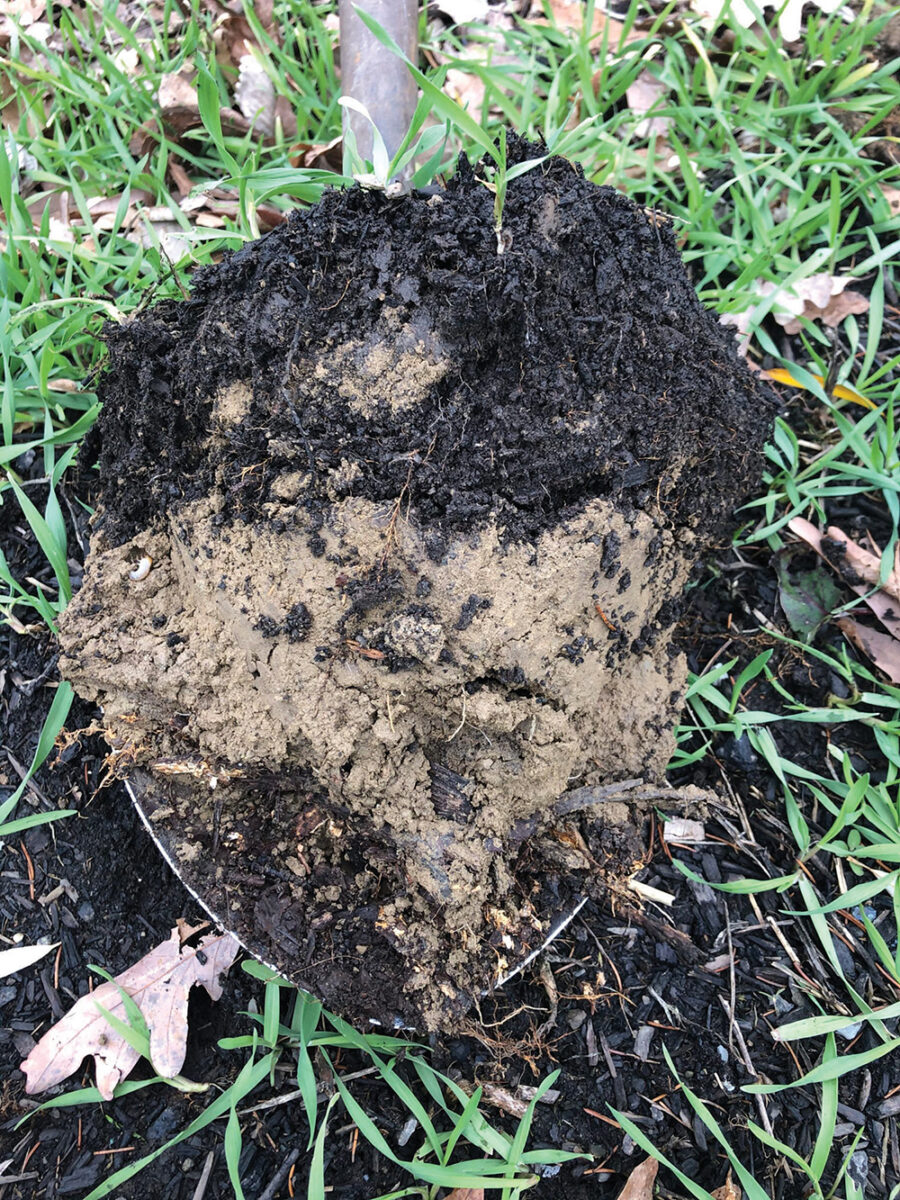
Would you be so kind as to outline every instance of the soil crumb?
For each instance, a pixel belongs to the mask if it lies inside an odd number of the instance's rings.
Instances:
[[[556,805],[562,793],[632,777],[658,780],[666,764],[686,667],[669,643],[682,588],[697,557],[717,539],[759,473],[772,408],[713,316],[697,302],[666,219],[588,181],[568,162],[554,158],[510,184],[500,254],[489,191],[465,163],[443,194],[395,199],[360,189],[334,194],[196,278],[190,300],[165,303],[109,334],[111,366],[102,383],[103,413],[90,449],[103,481],[84,586],[61,622],[65,672],[83,695],[101,704],[118,761],[142,772],[145,814],[209,904],[255,948],[337,1008],[378,1019],[435,1027],[461,1014],[473,996],[539,943],[590,876],[627,871],[637,850],[608,804],[606,833],[562,835]],[[150,574],[132,579],[135,562],[150,557]],[[512,161],[536,153],[517,142]]]

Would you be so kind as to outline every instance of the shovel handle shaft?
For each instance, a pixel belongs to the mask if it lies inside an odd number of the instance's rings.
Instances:
[[[418,0],[340,0],[339,8],[342,93],[365,106],[385,143],[389,157],[393,158],[411,124],[417,101],[417,91],[415,82],[402,59],[378,41],[358,16],[354,6],[360,7],[390,35],[411,61],[415,62],[418,42]],[[345,135],[352,130],[361,159],[372,161],[372,124],[362,115],[345,107],[343,118]]]

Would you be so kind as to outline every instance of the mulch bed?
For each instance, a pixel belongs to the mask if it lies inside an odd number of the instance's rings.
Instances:
[[[485,1003],[468,1036],[430,1037],[433,1064],[463,1082],[494,1083],[513,1093],[561,1065],[558,1099],[538,1109],[532,1143],[591,1151],[596,1164],[566,1165],[537,1185],[538,1196],[614,1196],[642,1153],[610,1122],[608,1104],[625,1111],[684,1172],[710,1189],[724,1183],[728,1163],[678,1089],[662,1058],[665,1043],[685,1082],[706,1100],[744,1162],[762,1178],[770,1174],[774,1196],[795,1196],[803,1183],[744,1130],[747,1119],[763,1122],[758,1102],[739,1088],[756,1077],[786,1082],[816,1062],[816,1043],[799,1043],[794,1055],[770,1037],[773,1025],[814,1013],[806,986],[813,985],[827,1007],[841,992],[804,922],[790,917],[784,897],[767,892],[749,901],[687,881],[671,862],[655,819],[647,823],[647,882],[677,897],[670,910],[648,907],[630,917],[590,903],[537,966]],[[29,1105],[17,1065],[39,1035],[87,989],[90,962],[120,972],[167,935],[179,916],[198,921],[203,916],[150,844],[121,785],[100,788],[106,746],[89,736],[40,771],[27,798],[38,807],[76,807],[78,817],[30,831],[3,849],[0,931],[32,941],[48,935],[62,944],[58,955],[28,973],[0,982],[0,1159],[17,1181],[0,1186],[0,1199],[84,1195],[114,1169],[160,1144],[197,1115],[206,1101],[153,1087],[107,1105],[48,1111],[15,1129]],[[728,739],[677,783],[716,786],[724,802],[706,821],[708,843],[674,853],[713,881],[792,869],[791,841],[773,780],[745,746]],[[776,582],[764,550],[738,571],[723,553],[724,572],[697,589],[681,635],[697,670],[722,646],[748,660],[768,643],[750,613],[756,609],[778,624]],[[897,1065],[884,1059],[841,1083],[837,1146],[846,1150],[864,1125],[853,1166],[872,1196],[887,1195],[899,1178]],[[28,763],[53,693],[55,644],[43,632],[3,631],[5,775],[15,783],[13,760]],[[288,1196],[288,1174],[278,1172],[297,1151],[292,1194],[304,1194],[306,1129],[301,1109],[295,1102],[246,1117],[241,1172],[247,1196]],[[217,1048],[217,1038],[250,1030],[244,1012],[257,993],[235,969],[219,1004],[194,994],[186,1076],[227,1086],[241,1065],[242,1055]],[[213,1127],[177,1147],[123,1188],[118,1196],[230,1197],[219,1129]],[[334,1195],[365,1200],[403,1184],[403,1173],[335,1123],[326,1145],[326,1174]],[[805,1155],[815,1134],[817,1097],[813,1088],[767,1097],[764,1110],[777,1135]],[[884,983],[848,920],[836,922],[836,947],[846,974],[863,994],[884,998]],[[809,703],[820,703],[836,683],[813,661],[776,647],[783,680]],[[10,504],[0,516],[14,571],[49,581],[42,555]],[[393,1144],[408,1119],[386,1088],[369,1076],[354,1084],[357,1097]],[[813,768],[824,759],[823,730],[788,722],[777,729],[782,753]],[[865,731],[852,725],[833,735],[878,777],[881,759]],[[67,728],[87,727],[95,714],[76,700]],[[864,1029],[842,1046],[858,1051],[874,1044]],[[512,1128],[512,1118],[488,1107],[499,1124]],[[345,1055],[340,1064],[350,1072],[363,1064]],[[548,1028],[551,990],[558,1009]],[[734,970],[724,965],[733,946]],[[86,1066],[79,1083],[92,1082]]]

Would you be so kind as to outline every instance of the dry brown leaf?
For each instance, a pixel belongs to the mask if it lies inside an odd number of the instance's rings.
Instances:
[[[883,195],[893,215],[900,215],[900,188],[895,187],[885,184],[879,185]]]
[[[741,1193],[733,1181],[731,1169],[729,1169],[728,1175],[725,1183],[711,1193],[713,1200],[741,1200]]]
[[[158,115],[163,122],[168,136],[177,141],[190,131],[194,129],[202,128],[203,124],[197,105],[178,104],[161,109]],[[137,128],[130,138],[129,147],[133,154],[139,157],[152,152],[159,141],[159,133],[155,117]],[[250,128],[250,124],[242,114],[231,108],[221,108],[220,113],[222,131],[227,136],[243,136]]]
[[[214,1001],[223,992],[220,977],[228,970],[239,950],[239,942],[229,934],[204,936],[196,947],[182,947],[177,927],[169,938],[128,969],[79,999],[70,1011],[44,1035],[21,1065],[27,1077],[26,1093],[33,1094],[57,1084],[76,1071],[86,1056],[94,1056],[98,1090],[105,1100],[111,1099],[116,1086],[133,1068],[140,1056],[110,1024],[97,1005],[127,1023],[127,1015],[119,987],[123,988],[137,1003],[149,1029],[151,1062],[159,1075],[168,1078],[178,1075],[186,1053],[188,992],[196,984],[202,984]]]
[[[477,74],[452,67],[446,74],[444,89],[451,98],[478,118],[484,103],[486,87],[482,78]]]
[[[193,81],[195,74],[192,70],[166,73],[161,77],[157,95],[157,101],[161,109],[168,109],[180,106],[197,107],[197,92]]]
[[[632,1171],[623,1189],[619,1195],[618,1200],[652,1200],[654,1184],[658,1170],[658,1163],[655,1159],[647,1158]]]
[[[869,307],[869,300],[860,293],[846,288],[848,283],[852,282],[850,277],[819,273],[810,276],[793,284],[789,292],[776,290],[778,299],[787,311],[773,312],[774,319],[790,334],[799,333],[803,327],[799,317],[822,321],[826,326],[835,327],[851,313],[865,313]]]
[[[586,7],[582,0],[546,0],[546,7],[552,15],[552,21],[542,16],[529,18],[533,24],[552,24],[562,31],[582,31]],[[617,44],[623,28],[622,23],[605,15],[601,10],[601,5],[594,5],[591,33],[597,35],[607,28],[610,46]]]
[[[193,187],[193,183],[185,168],[180,164],[176,158],[170,157],[167,165],[167,169],[175,188],[179,198],[187,197],[190,193]]]
[[[645,68],[626,90],[626,99],[631,111],[642,116],[660,105],[668,93],[668,87]],[[671,118],[663,116],[652,116],[639,122],[635,128],[635,136],[642,138],[667,134],[672,122]]]
[[[7,38],[12,32],[14,25],[18,25],[27,30],[41,19],[47,7],[46,0],[3,0],[0,4],[0,33]]]
[[[54,75],[54,69],[49,58],[42,53],[35,51],[31,45],[20,44],[18,60],[0,74],[0,117],[4,128],[12,130],[18,135],[28,134],[31,139],[40,137],[54,109],[55,97],[52,86],[48,84],[41,89],[32,84],[17,87],[14,81],[15,72],[24,68],[29,77],[37,71],[44,71],[51,80]],[[30,38],[45,45],[52,32],[52,27],[45,21],[38,21],[26,29]],[[8,46],[13,31],[12,21],[0,12],[0,46]]]
[[[121,193],[109,196],[98,196],[90,197],[87,201],[87,208],[94,223],[100,217],[116,214],[122,199]],[[140,206],[150,204],[153,198],[152,193],[145,189],[135,188],[129,193],[129,203],[133,206]],[[81,211],[73,199],[69,198],[65,214],[70,223],[81,223]]]
[[[884,586],[872,591],[877,584],[880,570],[880,557],[855,543],[837,527],[831,525],[824,535],[806,519],[797,517],[790,520],[788,528],[813,548],[841,577],[845,584],[861,598],[892,636],[900,640],[900,614],[898,610],[898,597],[900,593],[900,547],[896,547],[894,566]]]
[[[243,13],[229,12],[224,17],[215,31],[214,39],[221,52],[218,57],[224,59],[223,66],[230,60],[232,66],[239,67],[241,59],[251,52],[251,47],[258,47],[258,43],[247,18]],[[254,14],[261,24],[264,30],[277,44],[282,43],[278,28],[273,19],[273,6],[270,0],[257,1],[254,5]]]
[[[835,327],[849,315],[865,313],[869,308],[869,300],[859,292],[848,290],[831,297],[824,307],[807,301],[801,314],[805,318],[820,321],[828,327]],[[793,334],[800,332],[803,326],[798,319],[791,319],[782,323],[786,333]]]
[[[819,321],[833,328],[851,313],[863,313],[869,309],[869,300],[860,293],[846,288],[854,280],[848,276],[834,276],[824,272],[811,275],[786,287],[770,280],[758,279],[752,284],[752,291],[758,298],[771,297],[771,315],[788,333],[795,334],[803,328],[800,318]],[[719,319],[721,324],[736,327],[740,352],[745,355],[751,331],[750,324],[754,304],[741,312],[724,314]]]
[[[900,642],[889,635],[862,625],[848,617],[841,617],[835,622],[839,629],[895,684],[900,685]]]
[[[264,67],[251,52],[241,57],[238,64],[239,72],[234,94],[236,106],[258,133],[269,136],[273,133],[275,120],[275,91],[274,86]]]
[[[789,528],[816,551],[841,577],[847,586],[861,597],[889,633],[884,633],[861,625],[849,617],[841,617],[835,622],[844,634],[894,683],[900,683],[900,619],[897,597],[900,592],[900,547],[895,552],[894,566],[885,587],[872,591],[880,571],[880,557],[856,543],[836,527],[829,527],[825,536],[804,518],[794,518],[789,523]]]
[[[296,168],[314,168],[325,169],[341,172],[342,168],[342,136],[339,135],[327,143],[297,143],[292,146],[290,152],[290,164]]]
[[[826,535],[832,543],[842,544],[841,555],[850,572],[859,577],[859,581],[879,589],[900,602],[900,568],[896,561],[886,580],[880,583],[881,563],[881,555],[871,552],[848,537],[839,527],[829,526]]]
[[[484,1200],[484,1189],[480,1188],[474,1189],[463,1188],[455,1189],[446,1195],[445,1200]]]

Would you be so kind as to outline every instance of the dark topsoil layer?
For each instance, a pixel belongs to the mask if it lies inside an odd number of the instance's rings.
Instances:
[[[612,188],[592,186],[568,161],[555,157],[511,183],[503,215],[505,253],[498,254],[491,192],[474,184],[466,161],[441,195],[390,199],[374,191],[332,192],[273,232],[193,277],[190,300],[161,303],[144,316],[107,331],[111,369],[100,382],[104,412],[85,458],[99,457],[105,536],[117,545],[186,501],[208,492],[220,468],[229,512],[258,518],[271,482],[288,469],[313,473],[304,501],[314,531],[317,511],[340,491],[378,501],[404,499],[417,523],[431,528],[434,555],[440,558],[442,534],[472,527],[494,515],[509,536],[531,538],[594,496],[613,496],[621,509],[661,509],[676,527],[695,526],[703,537],[721,529],[761,466],[760,448],[772,417],[767,395],[735,354],[733,339],[700,304],[680,260],[671,224],[663,215],[642,211]],[[342,347],[390,345],[401,328],[439,369],[414,406],[390,404],[390,371],[402,375],[403,362],[389,361],[383,378],[368,361],[372,398],[340,395],[349,362],[344,355],[328,378],[328,357]],[[252,381],[253,407],[225,440],[206,441],[214,395],[236,381]],[[510,166],[541,149],[518,140],[510,144]],[[344,460],[350,467],[336,486],[334,473]]]

